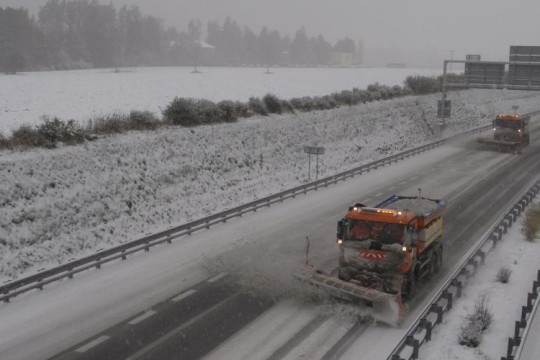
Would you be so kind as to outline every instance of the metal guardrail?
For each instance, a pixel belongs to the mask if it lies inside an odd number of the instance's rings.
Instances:
[[[127,256],[140,251],[149,251],[150,247],[165,243],[171,243],[173,239],[187,235],[199,230],[204,229],[242,215],[300,195],[345,180],[349,178],[410,157],[438,147],[450,140],[488,130],[492,125],[485,125],[401,152],[352,169],[277,193],[194,221],[101,251],[96,254],[73,260],[59,266],[41,271],[36,274],[6,283],[0,286],[0,301],[9,302],[11,298],[34,289],[42,290],[45,285],[66,278],[72,278],[76,274],[92,268],[100,268],[102,264],[119,259],[125,260]],[[540,110],[534,113],[540,113]]]
[[[461,297],[462,288],[466,283],[476,272],[479,266],[484,263],[485,258],[490,251],[496,248],[497,244],[512,225],[540,191],[540,179],[537,179],[533,185],[521,195],[520,199],[507,209],[472,250],[459,267],[443,285],[438,292],[424,309],[421,314],[409,328],[404,336],[390,354],[386,360],[407,360],[418,359],[420,346],[431,340],[433,328],[442,323],[444,313],[452,309],[455,298]]]
[[[514,332],[514,336],[509,338],[507,348],[506,357],[501,357],[501,360],[519,360],[530,329],[531,325],[539,304],[538,298],[540,286],[540,270],[537,270],[537,279],[533,281],[532,291],[527,294],[527,305],[521,307],[522,308],[520,320],[515,322]],[[535,339],[531,341],[537,340]]]

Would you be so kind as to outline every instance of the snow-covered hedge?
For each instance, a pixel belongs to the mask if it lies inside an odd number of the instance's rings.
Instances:
[[[482,334],[490,325],[493,319],[493,314],[490,308],[488,299],[484,295],[480,296],[475,305],[474,311],[468,315],[464,324],[461,328],[458,338],[460,344],[470,347],[477,347],[480,343],[482,338]]]

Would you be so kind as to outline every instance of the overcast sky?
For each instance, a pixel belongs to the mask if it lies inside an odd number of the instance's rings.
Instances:
[[[362,40],[364,47],[364,57],[369,58],[371,50],[377,48],[379,54],[387,54],[389,62],[399,62],[402,55],[405,63],[414,53],[420,58],[429,58],[429,62],[441,63],[446,58],[463,59],[466,54],[482,54],[482,60],[493,60],[508,61],[509,45],[540,45],[540,22],[537,17],[540,12],[540,0],[455,0],[451,1],[433,0],[275,0],[268,1],[248,0],[101,0],[102,4],[112,2],[117,9],[123,4],[137,4],[143,13],[164,19],[166,24],[185,30],[190,19],[200,19],[204,26],[209,19],[222,22],[228,15],[241,26],[245,25],[257,32],[264,26],[291,36],[303,25],[310,36],[321,34],[332,43],[347,36],[355,40]],[[0,6],[26,7],[35,9],[47,0],[0,0]]]

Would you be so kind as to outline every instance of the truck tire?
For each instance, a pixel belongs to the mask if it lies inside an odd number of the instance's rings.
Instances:
[[[349,272],[344,269],[340,267],[338,271],[338,277],[340,280],[349,281],[351,280],[351,277]]]
[[[433,258],[432,256],[433,265],[432,270],[433,268],[433,274],[437,273],[441,270],[442,266],[442,247],[441,249],[433,252]]]
[[[413,270],[412,270],[406,275],[405,275],[402,287],[402,296],[403,300],[407,300],[411,299],[414,295],[416,291],[416,277]]]

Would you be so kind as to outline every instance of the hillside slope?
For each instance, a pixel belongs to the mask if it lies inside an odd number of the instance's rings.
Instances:
[[[9,280],[43,267],[53,266],[68,259],[140,237],[144,233],[152,232],[228,208],[306,182],[308,175],[308,157],[303,151],[303,145],[325,146],[326,152],[319,159],[319,177],[327,176],[444,136],[489,123],[496,112],[510,111],[513,105],[518,105],[521,112],[536,110],[539,103],[540,93],[497,90],[470,90],[451,94],[453,102],[453,116],[442,130],[436,115],[437,95],[410,97],[330,110],[289,115],[250,118],[231,124],[182,128],[173,127],[152,132],[137,132],[107,137],[79,146],[55,149],[0,153],[0,173],[3,180],[0,186],[0,280]],[[312,164],[312,179],[316,173]]]

